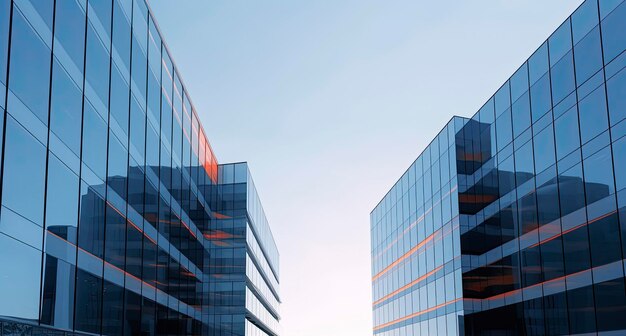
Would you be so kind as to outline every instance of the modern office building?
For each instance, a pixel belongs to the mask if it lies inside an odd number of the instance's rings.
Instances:
[[[278,335],[279,312],[278,252],[246,164],[218,164],[198,117],[145,0],[0,0],[0,315],[0,335],[71,335],[75,334],[140,335]]]
[[[564,22],[471,118],[454,117],[409,168],[371,213],[373,311],[375,335],[626,335],[626,294],[624,272],[626,264],[626,48],[626,1],[587,0]]]

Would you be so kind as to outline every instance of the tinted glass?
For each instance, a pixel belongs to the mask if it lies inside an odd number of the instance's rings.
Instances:
[[[74,317],[75,271],[75,266],[67,263],[52,256],[46,254],[45,258],[43,287],[42,292],[41,323],[65,329],[72,329]]]
[[[622,69],[617,75],[608,80],[606,85],[607,91],[609,110],[611,124],[614,125],[626,118],[626,69]]]
[[[50,60],[51,62],[50,50],[39,37],[27,22],[23,15],[18,11],[14,11],[12,22],[11,57],[10,68],[10,83],[9,88],[25,106],[29,108],[39,119],[42,123],[47,124],[48,116],[49,85],[50,81]],[[11,99],[9,99],[9,110],[11,107]]]
[[[626,15],[626,3],[623,3],[602,21],[602,33],[605,63],[608,63],[621,53],[626,47],[626,35],[622,33],[626,30],[626,21],[623,19]]]
[[[2,204],[38,225],[43,227],[43,210],[44,202],[46,154],[44,146],[12,118],[7,118],[6,137]]]
[[[0,264],[3,265],[0,269],[0,295],[3,299],[0,302],[0,316],[5,316],[30,320],[37,320],[39,315],[39,302],[41,267],[41,252],[14,239],[0,233]]]
[[[602,53],[599,28],[595,28],[575,46],[576,78],[578,85],[582,84],[594,74],[602,68]]]
[[[555,163],[554,142],[554,138],[553,131],[551,125],[545,129],[535,136],[534,141],[535,165],[535,170],[538,174],[551,165]]]
[[[613,179],[613,173],[610,147],[608,147],[591,156],[583,161],[584,174],[585,178],[586,194],[587,203],[590,204],[607,196],[615,192],[615,189]]]
[[[606,108],[606,96],[604,86],[601,86],[579,102],[579,113],[581,129],[581,139],[584,144],[606,130],[608,129],[608,116]]]
[[[61,45],[55,45],[55,48],[60,47],[67,53],[77,69],[82,72],[84,60],[84,48],[85,40],[86,18],[85,12],[83,8],[76,0],[68,0],[66,1],[60,1],[56,2],[55,34],[55,38]]]
[[[106,174],[106,163],[107,159],[106,155],[107,143],[107,127],[105,122],[90,104],[85,101],[84,110],[83,133],[82,156],[82,161],[100,178],[104,181]]]
[[[80,154],[80,145],[82,113],[82,91],[69,76],[60,64],[55,60],[53,69],[52,90],[50,118],[50,129],[67,146],[76,154]],[[74,2],[72,0],[67,2]]]
[[[78,268],[76,280],[76,295],[75,326],[76,330],[93,333],[100,333],[101,324],[102,292],[102,280],[91,274]]]
[[[580,147],[580,142],[578,118],[578,112],[576,107],[574,107],[557,119],[554,123],[556,139],[556,150],[558,159],[562,158],[576,149]]]
[[[90,187],[83,183],[81,185],[80,208],[80,216],[78,240],[78,246],[90,253],[100,258],[103,258],[104,240],[104,221],[105,211],[104,200]]]
[[[49,154],[48,170],[46,220],[46,228],[47,230],[68,241],[75,244],[76,240],[78,220],[79,182],[79,178],[58,159],[53,155]]]

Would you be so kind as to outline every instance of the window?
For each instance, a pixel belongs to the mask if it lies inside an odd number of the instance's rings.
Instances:
[[[583,83],[599,70],[602,68],[602,53],[599,28],[596,27],[575,46],[575,53],[574,51],[576,66],[576,79],[579,86]]]
[[[40,278],[41,274],[41,252],[14,239],[0,233],[0,264],[3,265],[0,271],[0,295],[3,299],[0,302],[0,315],[10,317],[32,320],[37,320],[39,315]]]
[[[545,74],[542,78],[538,79],[537,83],[532,86],[530,90],[531,108],[533,122],[539,120],[544,114],[550,110],[551,106],[550,78],[549,74]]]
[[[607,64],[626,49],[626,35],[622,32],[626,31],[626,22],[623,17],[626,17],[626,3],[623,3],[618,7],[602,21],[602,33],[605,62]]]
[[[128,162],[128,153],[115,136],[111,135],[109,140],[108,176],[107,181],[109,187],[113,189],[122,199],[126,200],[127,190]]]
[[[45,259],[43,287],[42,292],[41,323],[65,329],[73,329],[74,311],[75,275],[76,270],[75,266],[54,257],[46,254]]]
[[[578,118],[578,114],[577,107],[575,106],[565,113],[554,122],[555,128],[557,158],[560,160],[576,149],[580,147],[580,142]]]
[[[103,300],[103,304],[102,333],[106,335],[123,335],[124,303],[124,289],[121,287],[108,281],[104,281]]]
[[[507,82],[496,92],[495,97],[495,104],[496,118],[500,116],[504,111],[510,108],[511,104],[510,93],[509,82]]]
[[[543,297],[545,321],[546,333],[549,335],[564,335],[569,334],[569,326],[566,292],[556,294]]]
[[[622,138],[617,141],[613,143],[613,151],[615,171],[616,188],[618,191],[626,188],[626,138]]]
[[[587,286],[576,289],[567,291],[567,295],[569,311],[570,331],[573,334],[578,334],[596,332],[594,299],[592,286]]]
[[[502,150],[512,141],[512,130],[511,115],[511,111],[512,110],[508,109],[504,111],[496,121],[496,126],[497,146],[498,152]]]
[[[603,198],[615,192],[615,189],[613,179],[613,172],[610,147],[607,147],[602,150],[586,159],[585,159],[583,164],[585,181],[587,204],[590,204]]]
[[[135,159],[143,163],[145,155],[145,140],[146,136],[145,132],[146,122],[146,116],[136,99],[132,98],[134,99],[131,99],[130,134],[131,143],[135,150],[130,153],[135,155]]]
[[[6,137],[2,204],[29,220],[40,226],[43,226],[46,155],[44,146],[34,138],[12,118],[7,118]]]
[[[572,274],[591,268],[590,258],[588,229],[585,225],[574,230],[563,235],[563,245],[565,266],[566,274]]]
[[[85,93],[89,98],[96,109],[104,119],[107,117],[105,109],[108,107],[109,93],[109,78],[110,58],[107,49],[96,33],[91,25],[88,25],[87,34],[87,44],[85,74],[87,84],[85,89]],[[91,95],[91,89],[96,94],[96,98]],[[93,101],[97,99],[100,101]]]
[[[111,203],[107,203],[106,210],[105,259],[106,261],[123,270],[125,266],[126,218],[122,215],[125,211],[115,208]]]
[[[16,95],[18,99],[36,115],[42,123],[47,124],[48,118],[48,110],[49,90],[51,61],[50,50],[38,36],[28,23],[19,10],[15,10],[12,21],[13,23],[11,44],[10,81],[9,89]],[[11,112],[12,104],[10,97],[7,111]]]
[[[608,264],[612,262],[621,261],[622,257],[622,252],[619,233],[618,215],[614,213],[608,216],[589,222],[589,233],[591,253],[592,267],[596,267]],[[620,276],[622,273],[621,266],[620,268]]]
[[[498,166],[498,173],[499,187],[500,195],[504,195],[506,194],[515,188],[515,175],[514,170],[515,172],[514,166],[513,155],[503,161]]]
[[[8,45],[9,25],[10,21],[9,17],[10,13],[11,1],[2,1],[0,4],[0,83],[6,84],[7,69],[8,49]],[[0,99],[0,106],[4,108],[4,101],[2,101],[3,95]],[[5,87],[0,84],[0,90],[4,91]]]
[[[100,21],[100,25],[104,30],[103,32],[107,35],[102,37],[104,39],[110,39],[111,33],[110,34],[111,16],[111,9],[112,11],[111,1],[89,1],[89,14],[90,20],[93,20],[95,16]]]
[[[550,73],[552,82],[552,94],[553,102],[555,106],[562,100],[567,97],[570,93],[574,91],[576,87],[575,82],[573,59],[572,53],[568,52],[564,57],[553,66]]]
[[[624,282],[623,278],[603,282],[594,285],[596,312],[597,327],[598,331],[607,331],[622,330],[626,329],[626,319],[623,318],[626,316],[626,302]]]
[[[119,125],[123,134],[118,134],[119,137],[128,137],[128,123],[130,97],[130,93],[128,85],[122,76],[117,66],[113,65],[111,72],[111,83],[110,110],[113,121]]]
[[[552,167],[544,171],[541,178],[545,180],[549,177],[548,181],[537,187],[537,203],[538,215],[537,217],[539,226],[552,222],[560,217],[558,187],[555,169],[553,165]]]
[[[520,148],[515,151],[516,178],[518,186],[531,179],[534,175],[534,167],[533,152],[532,141],[529,141]]]
[[[537,174],[541,172],[547,168],[555,163],[554,137],[553,134],[552,126],[550,125],[534,137],[535,168]]]
[[[85,11],[76,0],[68,0],[56,2],[55,23],[55,30],[54,32],[55,40],[59,42],[76,67],[82,72],[84,60],[85,28],[86,20]]]
[[[530,104],[529,95],[527,91],[514,103],[512,107],[513,129],[513,137],[516,138],[524,131],[529,128],[531,124]]]
[[[623,69],[613,77],[607,81],[607,90],[609,111],[611,123],[612,125],[616,125],[620,121],[626,118],[626,69]]]
[[[528,68],[527,63],[524,63],[515,73],[510,79],[511,95],[511,100],[516,101],[524,93],[529,90],[528,73]]]
[[[580,163],[559,175],[559,187],[560,193],[559,193],[562,216],[565,216],[585,206],[585,197],[583,180],[582,165]]]
[[[105,213],[104,201],[101,197],[94,189],[83,182],[81,185],[80,216],[78,240],[78,246],[90,253],[100,258],[103,258],[104,242],[104,219]]]
[[[52,88],[50,119],[50,129],[68,147],[78,156],[80,153],[80,145],[83,97],[81,88],[78,87],[55,58],[53,69]]]
[[[572,28],[574,44],[578,43],[588,32],[598,25],[599,16],[598,11],[598,6],[597,1],[585,1],[572,15]]]
[[[106,154],[107,126],[105,122],[90,104],[85,100],[84,109],[83,134],[82,155],[82,160],[100,179],[105,180],[106,172],[106,165],[107,159]]]
[[[532,85],[540,79],[547,73],[549,68],[548,53],[548,47],[546,42],[530,57],[528,63],[529,67],[529,71],[530,83]]]
[[[46,229],[58,236],[76,245],[77,226],[78,224],[79,178],[57,158],[54,154],[49,154],[48,171],[48,178],[46,216]]]
[[[76,286],[76,293],[75,330],[98,334],[101,332],[102,298],[102,279],[80,269],[77,269]]]
[[[549,38],[549,45],[550,65],[553,66],[572,49],[572,41],[570,21],[568,18]]]
[[[582,143],[584,144],[598,135],[608,129],[608,117],[606,107],[606,98],[604,86],[601,86],[579,102],[579,113]]]
[[[113,1],[114,4],[113,9],[113,37],[112,35],[113,55],[117,54],[122,63],[117,65],[126,71],[123,72],[128,76],[130,67],[131,28],[128,20],[123,10],[120,6],[119,1]]]

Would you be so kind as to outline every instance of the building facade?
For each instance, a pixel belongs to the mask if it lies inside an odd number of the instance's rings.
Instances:
[[[215,335],[278,335],[278,252],[246,164],[219,164],[145,0],[0,0],[0,334]]]
[[[375,335],[557,335],[579,334],[626,335],[626,293],[624,271],[626,262],[626,77],[626,1],[586,0],[533,54],[471,118],[454,117],[409,168],[371,213],[373,311]]]

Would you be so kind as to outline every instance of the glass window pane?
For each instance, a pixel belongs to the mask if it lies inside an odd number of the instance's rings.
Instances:
[[[104,281],[103,302],[103,319],[102,332],[106,335],[122,335],[124,325],[123,321],[124,317],[124,289],[108,281]]]
[[[568,18],[550,37],[549,40],[549,47],[550,63],[552,67],[564,56],[571,50],[572,46],[572,41],[570,21]]]
[[[50,128],[61,140],[68,147],[77,155],[80,153],[80,144],[82,113],[82,105],[83,101],[82,90],[78,87],[59,63],[55,60],[53,69],[52,90],[50,120]]]
[[[579,113],[581,133],[582,144],[587,142],[608,129],[608,117],[606,107],[606,93],[605,95],[604,84],[579,102]]]
[[[75,330],[99,334],[101,329],[102,286],[102,280],[94,275],[77,268],[76,287],[76,293]]]
[[[51,59],[50,50],[38,36],[28,23],[20,11],[14,10],[11,46],[10,79],[10,83],[9,88],[25,106],[29,108],[44,124],[47,124],[48,118],[48,108]],[[9,99],[9,110],[11,110],[11,100]]]
[[[528,69],[527,63],[524,63],[515,73],[510,79],[511,93],[511,100],[515,101],[525,92],[529,90]]]
[[[89,98],[98,111],[104,118],[107,112],[99,109],[102,105],[104,110],[108,107],[109,89],[109,80],[110,56],[104,44],[91,25],[88,25],[87,34],[87,43],[85,73],[86,81],[85,86],[85,93]],[[95,97],[91,95],[91,92],[95,93]]]
[[[119,196],[126,200],[126,193],[127,185],[126,187],[128,172],[128,153],[115,136],[111,135],[109,139],[108,177],[107,180],[108,186],[114,190]]]
[[[621,53],[626,49],[626,34],[622,33],[626,30],[626,20],[623,19],[626,17],[626,3],[623,3],[603,20],[601,25],[602,27],[602,34],[603,44],[605,63],[608,63]]]
[[[44,146],[34,138],[12,118],[7,118],[6,137],[2,204],[38,225],[43,227],[43,215],[45,182],[46,152]]]
[[[113,54],[120,59],[122,64],[118,64],[118,66],[126,70],[124,72],[128,75],[130,67],[131,29],[130,24],[118,0],[113,1],[114,5],[113,12],[113,35],[112,40],[113,50]]]
[[[602,58],[602,51],[600,41],[600,33],[599,28],[595,28],[576,45],[574,55],[575,55],[576,69],[576,79],[579,86],[592,76],[594,74],[601,69],[603,65]]]
[[[569,310],[570,330],[571,334],[580,334],[594,332],[596,332],[594,299],[592,285],[568,291],[567,294]]]
[[[615,189],[613,179],[613,173],[611,151],[609,146],[599,152],[585,159],[583,163],[586,191],[587,204],[590,204],[607,196],[614,193]]]
[[[111,117],[113,118],[112,123],[114,122],[121,127],[120,128],[123,133],[119,135],[128,137],[128,119],[129,113],[130,93],[128,85],[120,73],[118,68],[114,64],[111,71],[111,86],[110,107]]]
[[[541,78],[547,73],[549,68],[548,53],[548,47],[546,42],[530,57],[528,62],[529,66],[529,72],[530,84],[532,85],[536,82]]]
[[[49,155],[48,170],[47,203],[46,210],[46,229],[58,236],[76,245],[76,240],[78,220],[79,182],[79,178],[67,167],[52,154]]]
[[[7,69],[8,49],[9,22],[10,23],[9,17],[10,13],[11,1],[5,0],[0,1],[0,83],[6,84]],[[1,98],[5,95],[0,96],[0,106],[4,106],[4,102]],[[0,90],[4,90],[4,86],[0,85]]]
[[[100,179],[104,180],[106,173],[106,164],[107,160],[106,153],[107,146],[106,142],[107,136],[107,126],[105,122],[89,103],[85,101],[84,108],[83,137],[82,152],[82,160]]]
[[[511,106],[510,92],[509,83],[507,82],[496,92],[495,97],[495,104],[496,118]]]
[[[594,289],[596,306],[596,311],[597,327],[599,331],[605,331],[626,330],[626,319],[623,318],[626,316],[626,294],[623,277],[615,280],[607,281],[594,285]]]
[[[561,211],[561,215],[565,216],[585,206],[585,197],[583,179],[582,165],[580,163],[567,171],[560,174],[559,177],[559,191]]]
[[[555,127],[557,156],[559,160],[567,155],[576,149],[580,147],[580,142],[578,118],[578,114],[577,107],[575,106],[556,120],[554,123]]]
[[[78,240],[78,246],[90,253],[100,258],[103,258],[104,232],[104,222],[105,210],[104,201],[101,197],[94,189],[83,182],[81,186],[80,213],[80,217]]]
[[[576,88],[575,81],[573,61],[573,56],[571,52],[569,52],[557,63],[552,67],[551,72],[553,105],[555,106],[562,100],[568,96]]]
[[[550,126],[545,129],[535,136],[534,141],[535,165],[535,170],[538,174],[548,167],[555,163],[554,139],[552,127]]]
[[[626,69],[622,69],[620,72],[607,81],[607,91],[609,111],[611,123],[612,125],[616,125],[620,121],[626,118]]]
[[[531,123],[530,103],[529,96],[528,92],[526,92],[514,103],[512,107],[513,127],[513,135],[515,139],[524,131],[530,127]]]
[[[571,274],[591,268],[589,248],[589,240],[587,227],[584,226],[563,235],[564,258],[565,262],[566,274]]]
[[[76,67],[82,72],[84,60],[84,48],[85,40],[86,18],[85,12],[83,8],[76,0],[68,0],[66,1],[60,1],[56,2],[55,20],[55,29],[54,34],[55,38],[60,44],[55,45],[55,49],[61,47],[70,58]]]
[[[616,189],[619,190],[626,188],[626,138],[622,138],[617,141],[613,143],[613,151],[615,171]]]
[[[609,216],[600,218],[589,223],[589,233],[591,252],[592,267],[596,267],[608,264],[622,259],[622,252],[620,240],[619,229],[618,216],[615,212]]]
[[[502,113],[502,114],[496,121],[496,126],[497,146],[499,152],[501,150],[505,147],[512,141],[512,133],[511,114],[511,110],[509,109]]]
[[[573,39],[575,44],[579,41],[591,30],[598,25],[599,18],[598,9],[598,5],[597,1],[585,1],[572,15],[572,25]]]
[[[551,102],[550,82],[550,78],[549,74],[547,74],[541,78],[532,86],[530,91],[531,105],[532,118],[533,122],[539,120],[546,112],[550,110],[552,101]]]
[[[126,240],[125,236],[126,230],[126,219],[120,209],[115,209],[111,203],[107,202],[106,211],[105,260],[115,266],[121,269],[124,269],[125,261],[125,244]]]
[[[75,266],[49,255],[45,255],[45,265],[44,282],[42,292],[41,323],[65,329],[73,329],[74,309],[75,277]]]
[[[38,319],[39,313],[40,280],[41,272],[41,252],[14,239],[2,234],[0,234],[0,273],[0,305],[0,316],[12,317],[30,320],[34,322]]]
[[[517,184],[518,186],[522,184],[530,179],[534,176],[534,167],[533,152],[532,141],[530,141],[524,145],[520,148],[515,151],[516,178]]]

